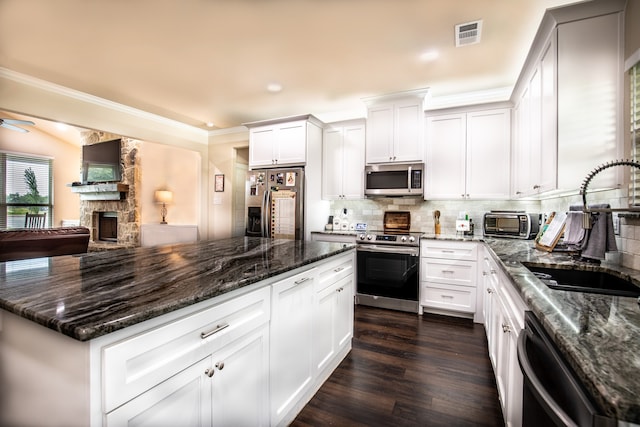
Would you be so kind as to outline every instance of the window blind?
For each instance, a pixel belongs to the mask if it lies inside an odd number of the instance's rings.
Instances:
[[[50,226],[53,213],[53,184],[52,159],[10,153],[0,152],[0,228],[19,228],[24,226],[24,218],[26,213],[47,213],[47,222]]]
[[[630,83],[630,128],[631,144],[633,152],[633,160],[640,163],[640,62],[634,65],[629,71]],[[634,206],[640,206],[640,169],[633,168],[632,178],[630,185],[630,204]]]

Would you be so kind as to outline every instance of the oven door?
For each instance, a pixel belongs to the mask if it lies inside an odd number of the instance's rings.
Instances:
[[[419,248],[396,247],[391,245],[358,245],[357,250],[357,293],[361,294],[414,301],[418,301],[418,292]]]

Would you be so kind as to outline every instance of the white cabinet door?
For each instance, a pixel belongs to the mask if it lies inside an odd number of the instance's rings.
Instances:
[[[251,167],[264,166],[272,166],[276,157],[274,149],[276,134],[276,128],[273,126],[266,126],[250,129],[250,141],[249,152],[250,158],[249,162]]]
[[[350,275],[325,288],[317,293],[314,314],[314,350],[314,365],[316,372],[321,373],[331,361],[340,348],[352,338],[353,332],[353,316],[354,304],[353,297],[354,293],[353,274]]]
[[[368,109],[367,124],[366,159],[366,163],[383,163],[393,161],[394,116],[394,110],[393,105],[374,106]]]
[[[322,173],[323,185],[322,189],[323,193],[323,199],[328,200],[337,200],[342,198],[343,192],[343,185],[342,172],[344,169],[344,151],[343,138],[344,132],[342,128],[331,128],[324,130],[323,137],[323,171]]]
[[[214,353],[211,360],[212,364],[206,369],[212,369],[215,374],[210,378],[213,406],[212,417],[214,426],[269,426],[269,420],[269,344],[269,324],[263,325],[239,340]]]
[[[276,164],[284,166],[294,164],[304,164],[306,160],[306,130],[307,128],[306,121],[299,121],[278,125],[274,151],[276,154]]]
[[[345,125],[335,124],[323,131],[323,169],[322,174],[323,190],[323,199],[328,200],[363,199],[364,190],[364,166],[365,132],[364,123],[355,125]]]
[[[399,99],[395,101],[369,107],[367,120],[366,163],[411,162],[423,162],[424,136],[423,132],[424,120],[423,102],[421,98],[412,98],[410,99]]]
[[[459,199],[465,197],[466,159],[466,113],[429,117],[427,118],[426,159],[426,184],[425,199]]]
[[[497,109],[492,110],[427,117],[427,160],[426,164],[427,172],[425,199],[507,199],[510,194],[510,170],[511,122],[509,109]]]
[[[365,160],[364,156],[365,148],[365,124],[349,126],[344,128],[343,135],[344,142],[343,148],[342,191],[343,199],[355,200],[364,198],[364,172]]]
[[[622,67],[622,13],[615,13],[558,25],[557,32],[558,66],[558,187],[562,190],[579,190],[584,178],[600,164],[622,157],[622,118]],[[589,189],[614,188],[621,183],[618,179],[624,168],[610,168],[596,176],[589,185]]]
[[[268,167],[277,166],[304,165],[306,161],[307,135],[307,120],[299,120],[286,123],[281,123],[255,127],[250,129],[249,160],[250,167],[254,168],[267,166]]]
[[[272,313],[270,357],[271,373],[271,417],[272,425],[278,425],[282,419],[298,402],[311,386],[313,375],[312,359],[313,339],[313,317],[314,283],[316,279],[316,268],[307,271],[272,285]]]
[[[466,196],[473,199],[507,199],[510,194],[510,164],[511,160],[510,153],[511,140],[510,123],[510,109],[497,109],[470,113],[467,114],[467,150],[466,161],[467,165],[466,182]]]
[[[422,106],[422,102],[418,103],[414,100],[399,102],[394,106],[395,112],[395,127],[393,149],[393,161],[400,162],[407,162],[422,161],[423,157],[423,134],[424,112]]]
[[[205,373],[211,366],[211,358],[209,357],[191,366],[129,402],[106,415],[106,426],[111,427],[123,427],[128,426],[151,427],[162,425],[193,427],[212,427],[212,419],[211,378]]]
[[[536,165],[539,171],[539,176],[535,183],[538,186],[537,191],[541,193],[556,189],[558,173],[557,168],[557,105],[556,101],[557,97],[557,74],[556,65],[557,61],[556,52],[556,38],[552,36],[547,47],[542,56],[540,65],[541,105],[540,123],[541,131],[540,147],[539,154]]]

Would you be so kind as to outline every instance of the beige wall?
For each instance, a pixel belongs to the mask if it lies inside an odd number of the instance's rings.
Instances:
[[[95,129],[140,140],[176,147],[189,151],[199,156],[199,185],[191,190],[198,203],[195,223],[198,225],[201,237],[207,237],[201,230],[206,230],[209,216],[206,204],[208,188],[208,147],[207,143],[208,135],[206,131],[125,106],[65,88],[24,75],[0,69],[0,110],[14,111],[26,115],[65,123],[87,129]],[[72,178],[64,178],[68,182],[78,181],[79,164],[77,163]],[[73,154],[70,161],[77,162],[81,155]],[[79,216],[79,204],[76,200],[75,217]],[[189,218],[183,221],[194,222]],[[190,162],[188,167],[194,166]]]
[[[59,139],[40,131],[36,128],[30,128],[28,133],[22,133],[0,127],[0,150],[23,154],[41,156],[53,158],[53,167],[54,171],[53,182],[54,209],[52,221],[52,226],[60,226],[62,219],[79,220],[79,196],[71,191],[66,185],[79,180],[80,170],[81,149],[78,145]],[[1,117],[8,117],[4,113]]]
[[[154,191],[161,189],[166,189],[173,192],[173,202],[167,206],[167,223],[177,225],[191,225],[198,224],[200,205],[201,169],[201,153],[171,146],[141,141],[139,157],[141,165],[142,177],[139,192],[141,207],[141,224],[157,223],[161,221],[160,206],[154,202]]]
[[[209,208],[208,237],[214,239],[230,237],[233,229],[234,195],[235,186],[234,177],[236,163],[248,163],[244,157],[237,158],[237,149],[249,146],[249,137],[247,129],[241,127],[224,133],[212,133],[209,140],[209,187],[210,191],[208,196]],[[214,192],[214,180],[216,174],[224,174],[225,178],[224,192]]]

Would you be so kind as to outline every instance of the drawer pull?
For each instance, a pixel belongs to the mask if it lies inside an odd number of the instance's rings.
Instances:
[[[223,361],[222,361],[215,363],[215,367],[219,369],[220,370],[222,370],[223,369],[225,365]]]
[[[345,267],[338,267],[334,269],[334,272],[337,273],[345,269]]]
[[[307,281],[311,280],[311,278],[309,277],[305,277],[303,278],[302,278],[294,282],[297,285],[301,284]]]
[[[455,251],[453,250],[446,250],[444,249],[440,251],[443,253],[455,253]]]
[[[454,274],[455,272],[456,271],[450,270],[441,270],[442,273]]]
[[[510,325],[504,323],[503,322],[502,327],[504,333],[509,333],[511,332],[511,328]]]
[[[441,297],[444,299],[453,299],[454,297],[450,295],[441,294]]]
[[[220,325],[217,325],[213,330],[206,332],[201,332],[200,337],[202,338],[200,339],[205,339],[219,332],[228,327],[229,327],[229,323],[224,323]]]
[[[214,374],[215,373],[214,369],[210,368],[205,371],[205,375],[207,375],[210,379]]]

